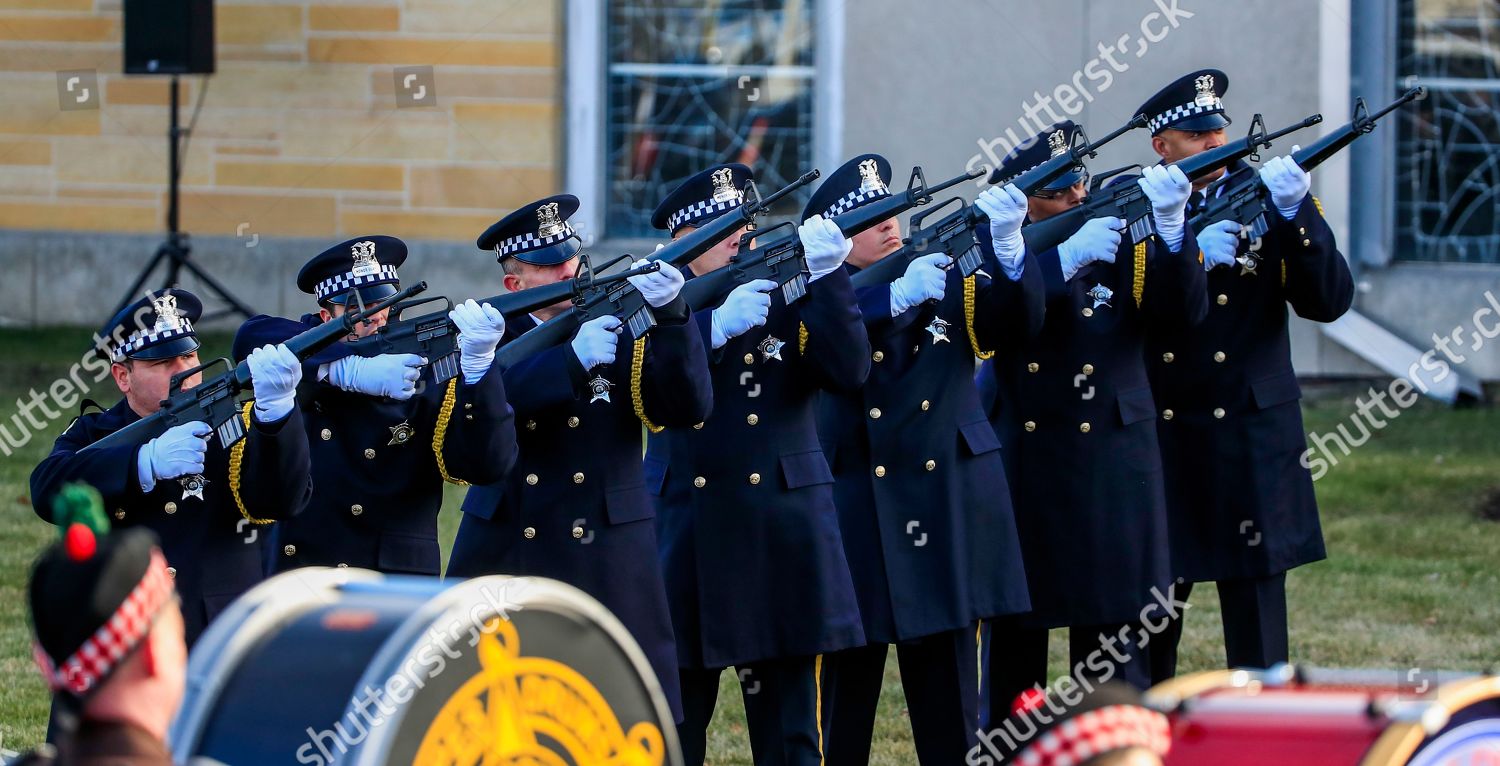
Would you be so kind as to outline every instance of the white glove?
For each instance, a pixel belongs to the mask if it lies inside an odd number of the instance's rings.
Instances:
[[[301,363],[285,344],[269,345],[251,351],[246,360],[251,373],[253,389],[255,417],[258,422],[265,423],[276,422],[289,414],[294,404],[296,388],[302,377]]]
[[[1234,220],[1223,220],[1210,225],[1197,234],[1197,244],[1203,256],[1203,265],[1206,272],[1218,266],[1234,264],[1239,244],[1241,225]]]
[[[729,339],[739,336],[758,326],[763,326],[767,322],[771,299],[768,293],[776,288],[774,280],[758,279],[737,286],[728,295],[721,305],[711,312],[711,343],[714,350],[723,347]]]
[[[426,360],[416,354],[387,354],[370,358],[346,357],[328,365],[328,379],[330,383],[346,391],[362,393],[373,396],[383,396],[402,401],[409,399],[415,394],[416,383]]]
[[[1070,280],[1081,268],[1095,261],[1113,263],[1122,238],[1120,232],[1126,226],[1123,219],[1112,217],[1101,217],[1088,220],[1070,237],[1057,248],[1064,280]]]
[[[572,350],[586,372],[598,366],[612,364],[615,360],[618,341],[618,331],[623,325],[618,318],[612,315],[606,315],[589,321],[580,326],[571,343]]]
[[[944,253],[926,255],[916,258],[910,263],[902,276],[890,283],[890,308],[892,317],[898,316],[913,307],[919,305],[928,300],[941,301],[945,295],[947,276],[946,267],[953,263]]]
[[[852,243],[846,239],[836,223],[819,215],[814,215],[801,224],[798,230],[799,237],[803,246],[810,277],[808,281],[815,281],[841,267],[852,248]]]
[[[1192,191],[1190,182],[1181,169],[1173,165],[1154,165],[1144,168],[1142,176],[1137,182],[1150,201],[1158,233],[1172,252],[1179,252],[1185,235],[1185,208]]]
[[[460,364],[465,384],[476,384],[488,371],[493,361],[496,349],[504,334],[505,320],[500,311],[488,303],[478,304],[472,298],[450,310],[449,317],[458,330],[457,344],[460,352]]]
[[[1309,174],[1287,155],[1270,159],[1259,171],[1260,176],[1270,193],[1274,204],[1283,218],[1289,220],[1294,217],[1303,200],[1310,191],[1311,181]],[[1300,151],[1300,146],[1293,145],[1292,152]]]
[[[1028,209],[1026,196],[1013,184],[1008,184],[1003,187],[991,187],[979,195],[974,204],[990,219],[989,227],[995,256],[1010,280],[1019,281],[1024,265],[1024,240],[1020,230]]]
[[[675,300],[686,280],[681,272],[673,265],[664,261],[657,261],[661,264],[659,270],[651,273],[631,276],[626,279],[637,288],[651,307],[658,308],[665,306]],[[637,268],[647,265],[651,261],[640,259],[631,264],[631,268]]]
[[[208,436],[213,430],[208,424],[200,421],[194,421],[172,427],[140,448],[137,454],[137,477],[143,492],[152,492],[158,480],[174,479],[183,476],[201,474],[204,470]]]

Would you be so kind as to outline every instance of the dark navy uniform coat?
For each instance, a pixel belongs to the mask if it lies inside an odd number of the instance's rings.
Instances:
[[[1044,287],[1039,265],[1029,258],[1019,283],[981,271],[966,279],[957,269],[949,270],[944,299],[935,305],[917,306],[891,318],[889,284],[862,288],[857,295],[873,350],[870,375],[864,387],[845,395],[826,394],[821,398],[819,431],[835,477],[834,491],[846,552],[859,597],[866,635],[871,642],[894,643],[972,625],[977,620],[1030,610],[1013,508],[1000,454],[1001,445],[980,402],[973,378],[976,355],[989,356],[994,348],[1025,343],[1042,326]]]
[[[418,394],[405,402],[346,391],[317,378],[317,366],[348,354],[336,344],[307,363],[298,394],[311,450],[314,494],[306,512],[294,520],[276,524],[268,558],[273,572],[309,565],[359,567],[390,573],[438,575],[441,567],[436,525],[445,483],[498,481],[515,461],[514,417],[500,371],[492,369],[474,385],[465,384],[460,374],[440,387],[433,382],[430,367],[423,371]],[[316,323],[316,316],[305,316],[302,322],[264,316],[251,319],[241,329],[235,343],[237,350],[278,342]]]
[[[808,657],[866,643],[832,496],[833,477],[817,435],[815,403],[819,390],[853,392],[868,375],[871,352],[847,272],[840,269],[810,284],[806,295],[789,307],[774,290],[768,321],[709,353],[715,411],[701,424],[670,428],[651,435],[645,463],[647,484],[656,498],[661,551],[681,665],[696,669],[710,669],[775,658]],[[706,343],[711,337],[711,310],[695,311],[694,319]]]
[[[688,319],[686,304],[680,301],[655,311],[658,325],[636,345],[621,337],[615,361],[601,372],[612,385],[609,401],[591,401],[587,373],[567,343],[536,354],[504,371],[519,421],[520,459],[506,482],[470,488],[463,504],[464,513],[447,574],[466,577],[493,573],[550,577],[576,586],[600,601],[623,622],[651,661],[676,713],[680,708],[673,634],[657,551],[655,515],[642,470],[643,422],[650,427],[682,426],[704,420],[712,405],[703,343]],[[512,340],[536,325],[529,316],[508,321],[505,340]]]
[[[1326,557],[1310,473],[1300,460],[1306,445],[1300,406],[1300,388],[1291,364],[1287,304],[1305,319],[1329,323],[1348,311],[1354,294],[1351,273],[1315,200],[1308,195],[1291,221],[1273,209],[1266,212],[1271,225],[1258,250],[1261,262],[1253,274],[1242,275],[1240,266],[1220,266],[1207,274],[1208,314],[1202,325],[1154,335],[1148,342],[1149,372],[1161,418],[1159,425],[1166,469],[1175,574],[1193,582],[1266,576]],[[1255,171],[1243,166],[1226,184],[1252,178]],[[1251,244],[1241,240],[1242,254]]]
[[[65,482],[84,481],[99,491],[116,527],[144,526],[157,533],[181,599],[189,644],[193,643],[207,625],[230,601],[263,579],[262,539],[269,531],[265,521],[287,519],[299,513],[310,501],[309,447],[303,431],[303,414],[296,408],[280,421],[266,425],[252,419],[245,438],[235,445],[237,470],[231,478],[231,453],[211,437],[205,461],[203,498],[187,497],[179,480],[159,480],[150,493],[142,493],[137,473],[138,446],[122,446],[79,452],[85,447],[140,419],[124,399],[107,411],[83,414],[56,441],[52,452],[31,474],[33,509],[50,522],[51,499]]]
[[[1180,253],[1171,253],[1157,236],[1133,248],[1123,241],[1114,263],[1092,262],[1064,283],[1056,249],[1036,255],[1047,286],[1046,318],[1040,336],[1023,346],[1001,350],[981,371],[981,387],[997,392],[991,412],[992,421],[1011,454],[1010,474],[1033,608],[1028,621],[1038,626],[1091,625],[1134,621],[1152,600],[1151,587],[1167,588],[1170,576],[1163,470],[1156,428],[1156,411],[1144,358],[1147,333],[1160,323],[1190,327],[1206,312],[1203,271],[1189,226]]]

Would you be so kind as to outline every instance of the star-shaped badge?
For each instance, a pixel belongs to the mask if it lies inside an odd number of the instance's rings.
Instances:
[[[1259,257],[1252,253],[1244,253],[1246,254],[1236,256],[1235,260],[1240,266],[1239,276],[1252,276],[1256,275],[1260,261]]]
[[[601,376],[597,375],[588,382],[591,395],[589,402],[591,404],[601,400],[607,403],[611,403],[610,392],[612,385],[610,382]]]
[[[390,427],[391,437],[386,446],[394,446],[403,444],[411,439],[414,434],[414,430],[407,420],[401,423]]]
[[[1087,292],[1087,297],[1093,300],[1093,308],[1097,308],[1101,306],[1112,307],[1109,302],[1113,296],[1113,291],[1109,288],[1101,284],[1096,284]]]
[[[925,328],[932,336],[932,343],[949,342],[948,331],[949,323],[940,317],[934,317],[930,324]]]
[[[785,344],[784,342],[774,336],[768,336],[759,344],[758,349],[761,353],[764,361],[768,361],[772,359],[782,361],[781,351]]]
[[[203,491],[208,480],[201,474],[194,474],[194,475],[179,477],[179,482],[183,489],[182,501],[192,497],[204,501]]]

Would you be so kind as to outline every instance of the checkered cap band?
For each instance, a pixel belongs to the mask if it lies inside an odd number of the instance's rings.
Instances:
[[[889,190],[883,188],[864,191],[856,189],[834,202],[824,213],[824,218],[831,218],[849,211],[873,200],[890,196]]]
[[[1025,766],[1076,766],[1102,753],[1134,747],[1142,747],[1163,756],[1170,750],[1169,724],[1165,716],[1158,712],[1134,705],[1109,705],[1071,718],[1049,731],[1015,757],[1013,762]]]
[[[382,264],[377,272],[363,276],[356,276],[351,272],[344,273],[321,281],[315,287],[315,295],[317,300],[321,301],[326,298],[338,295],[358,287],[383,282],[394,282],[398,280],[397,273],[394,267]]]
[[[52,691],[66,691],[81,696],[102,682],[114,668],[148,633],[155,617],[173,593],[173,583],[163,555],[159,549],[153,549],[147,569],[141,580],[108,620],[68,658],[56,665],[38,643],[33,646],[34,656]]]
[[[1149,121],[1149,130],[1154,133],[1174,122],[1201,114],[1212,112],[1223,112],[1222,100],[1216,97],[1208,106],[1199,105],[1195,101],[1174,107],[1156,116]]]
[[[742,193],[736,190],[736,198],[729,200],[716,202],[712,199],[701,201],[678,211],[669,216],[668,223],[669,230],[674,231],[683,226],[705,218],[713,217],[738,207],[742,204]]]
[[[167,330],[159,333],[148,330],[138,330],[130,335],[116,350],[114,357],[116,361],[122,361],[131,354],[146,347],[168,340],[193,334],[193,329],[190,321],[185,317],[179,317],[181,329]]]
[[[541,237],[533,233],[528,233],[501,240],[496,246],[496,250],[500,258],[518,253],[538,250],[559,243],[576,236],[575,230],[566,222],[562,222],[562,232],[546,237]]]

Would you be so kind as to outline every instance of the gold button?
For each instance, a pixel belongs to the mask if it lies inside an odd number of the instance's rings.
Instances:
[[[466,410],[470,410],[473,408],[473,404],[471,402],[468,402],[464,403],[464,409]]]
[[[1162,356],[1163,361],[1167,363],[1173,362],[1176,356],[1171,352],[1165,352]]]
[[[744,364],[752,364],[754,359],[753,355],[749,353],[744,355]]]
[[[1228,298],[1226,294],[1219,294],[1216,299],[1217,304],[1221,306],[1228,304]]]
[[[752,413],[747,416],[746,421],[748,425],[753,426],[758,424],[759,419],[757,414]]]
[[[1310,239],[1304,239],[1302,242],[1305,248],[1311,245]]]
[[[580,423],[579,417],[574,416],[570,416],[567,420],[568,427],[572,428],[576,428]]]
[[[1091,317],[1094,313],[1092,308],[1088,307],[1084,307],[1082,310],[1082,315],[1085,317]]]
[[[365,449],[363,454],[366,459],[374,459],[376,455],[376,451],[372,448]]]
[[[703,476],[699,476],[694,478],[693,483],[695,487],[699,488],[703,488],[706,484],[706,480]]]
[[[1079,427],[1080,432],[1086,433],[1090,432],[1091,428],[1091,424],[1087,422],[1082,422]]]
[[[879,419],[881,416],[881,410],[878,408],[871,408],[869,411],[869,416],[873,419]]]
[[[584,529],[579,526],[574,526],[571,531],[572,537],[575,539],[581,539],[584,534]]]
[[[935,460],[928,459],[925,463],[925,470],[930,471],[935,470],[936,464]]]
[[[875,362],[879,362],[883,361],[884,355],[882,351],[876,350],[872,355],[872,360]]]
[[[921,411],[926,411],[930,410],[931,405],[930,400],[923,400],[920,405]]]
[[[575,484],[580,484],[584,482],[585,476],[582,472],[578,472],[573,475],[573,480]]]
[[[534,420],[528,420],[525,426],[527,430],[534,431],[537,425]]]
[[[1307,234],[1306,228],[1304,227],[1299,227],[1298,232],[1299,230],[1299,235],[1304,236]]]
[[[472,421],[475,417],[471,414],[465,414],[465,419],[469,421]]]
[[[320,431],[320,436],[322,440],[326,441],[331,440],[332,436],[331,429],[325,428]]]
[[[170,566],[166,569],[168,576],[174,579],[177,572],[176,568]]]
[[[536,531],[534,527],[527,526],[523,531],[523,536],[527,539],[533,539],[536,535]]]
[[[1095,369],[1092,364],[1084,364],[1082,367],[1082,373],[1085,375],[1092,375]]]
[[[1225,353],[1221,351],[1217,351],[1213,356],[1214,361],[1220,363],[1224,362],[1227,357]]]
[[[529,485],[535,485],[539,482],[539,478],[536,474],[532,473],[533,474],[528,474],[525,478],[526,483]]]
[[[874,472],[876,477],[884,477],[886,473],[886,470],[884,466],[879,465],[875,467]]]
[[[1213,416],[1217,419],[1221,419],[1225,416],[1226,412],[1223,408],[1215,408],[1213,412]]]
[[[283,546],[283,554],[289,557],[295,555],[297,550],[295,545],[291,544]]]
[[[126,515],[125,511],[122,509],[118,509],[113,513],[114,517],[118,520],[123,520]]]
[[[1024,429],[1028,432],[1032,432],[1036,430],[1037,424],[1033,421],[1026,421],[1023,425]]]
[[[1027,370],[1031,373],[1035,373],[1039,371],[1039,364],[1035,362],[1032,362],[1027,365]]]
[[[704,427],[705,423],[701,422],[696,424],[692,427],[696,430],[700,430]]]
[[[339,562],[335,567],[342,569],[346,569],[350,566],[344,562]]]
[[[751,473],[748,478],[750,485],[758,485],[761,481],[761,475],[758,473]]]
[[[361,504],[353,504],[350,508],[350,513],[355,516],[361,515],[364,509]]]
[[[1174,412],[1170,409],[1165,409],[1162,413],[1162,418],[1165,420],[1171,420],[1174,416]]]
[[[177,511],[177,503],[170,501],[164,504],[164,512],[170,515],[173,514]]]

